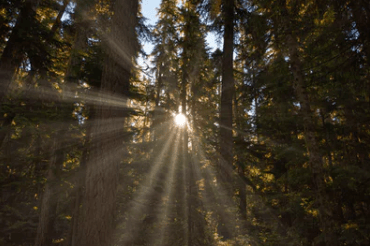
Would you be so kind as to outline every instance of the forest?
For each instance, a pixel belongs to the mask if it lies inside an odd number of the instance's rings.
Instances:
[[[142,0],[0,0],[0,246],[138,246],[142,245],[175,246],[366,246],[370,243],[370,2],[364,0],[161,0],[155,24],[149,24],[142,12]],[[210,33],[216,37],[220,47],[213,50],[206,40]],[[147,53],[143,47],[152,43],[154,51]]]

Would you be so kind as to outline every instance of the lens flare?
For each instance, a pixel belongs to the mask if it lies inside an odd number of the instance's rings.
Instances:
[[[184,127],[186,123],[187,119],[186,118],[183,114],[177,114],[175,117],[175,124],[180,127]]]

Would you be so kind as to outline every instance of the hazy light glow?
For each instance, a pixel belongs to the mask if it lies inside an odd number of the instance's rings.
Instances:
[[[174,121],[175,119],[175,124],[180,127],[184,127],[186,123],[187,119],[186,119],[185,115],[184,115],[180,113],[181,114],[178,114],[176,115]]]

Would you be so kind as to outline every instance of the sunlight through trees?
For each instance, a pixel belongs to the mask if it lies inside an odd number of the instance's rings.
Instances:
[[[277,1],[255,0],[160,0],[156,22],[149,25],[142,9],[144,2],[136,0],[2,0],[0,7],[0,246],[61,246],[164,245],[195,246],[221,245],[270,246],[366,246],[370,244],[370,33],[370,9],[368,0]],[[209,33],[216,37],[219,50],[206,42]],[[152,45],[153,51],[145,51],[145,44]]]
[[[176,114],[174,120],[176,125],[180,127],[184,127],[185,126],[187,121],[186,117],[182,114]]]

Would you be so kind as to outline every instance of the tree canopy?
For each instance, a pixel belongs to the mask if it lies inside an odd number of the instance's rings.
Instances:
[[[149,25],[141,10],[142,0],[2,0],[0,7],[0,246],[50,246],[176,245],[325,246],[364,246],[370,244],[370,51],[370,6],[367,0],[181,0],[161,0],[155,25]],[[206,42],[208,33],[213,33],[221,42],[222,49],[214,49]],[[147,55],[143,48],[144,43],[151,43],[155,48]]]

